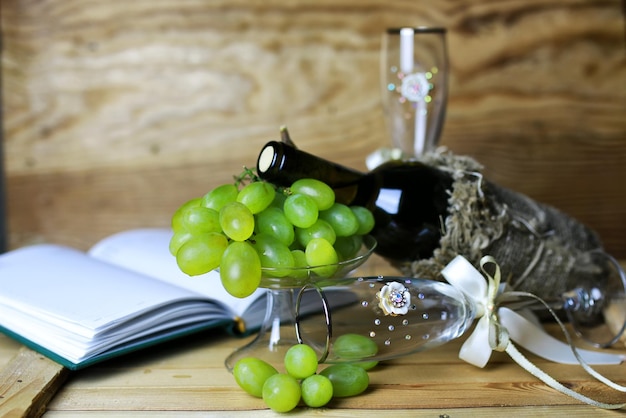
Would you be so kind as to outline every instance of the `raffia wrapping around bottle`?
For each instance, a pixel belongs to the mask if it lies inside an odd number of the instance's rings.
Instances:
[[[429,259],[419,260],[397,264],[404,272],[436,278],[442,268],[458,254],[465,256],[477,267],[483,255],[492,255],[501,266],[503,274],[514,289],[533,293],[547,300],[559,300],[563,293],[574,288],[597,286],[602,287],[607,278],[609,269],[600,240],[594,231],[556,208],[535,201],[527,196],[484,180],[482,174],[483,167],[472,158],[439,152],[425,155],[422,159],[424,163],[450,174],[454,178],[450,192],[448,214],[445,220],[440,245]]]
[[[533,293],[547,300],[555,300],[565,291],[592,283],[601,286],[606,277],[605,260],[594,258],[593,251],[603,248],[597,235],[589,228],[553,207],[539,203],[523,195],[483,180],[481,164],[470,158],[445,152],[429,153],[417,160],[388,162],[368,173],[361,173],[309,154],[283,143],[271,142],[261,151],[257,167],[260,177],[286,187],[299,178],[310,177],[322,180],[334,188],[339,202],[367,206],[375,212],[376,226],[372,233],[378,242],[377,252],[408,276],[441,280],[441,270],[457,255],[463,255],[477,267],[483,255],[495,256],[510,284],[515,289]]]

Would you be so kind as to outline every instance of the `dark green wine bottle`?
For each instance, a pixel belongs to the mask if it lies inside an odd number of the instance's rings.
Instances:
[[[288,186],[300,178],[313,178],[323,181],[334,189],[336,196],[336,201],[348,205],[362,205],[373,211],[376,223],[372,233],[378,243],[375,251],[380,255],[391,260],[400,261],[407,261],[430,258],[439,244],[445,219],[447,215],[448,193],[452,185],[452,179],[449,174],[416,161],[390,161],[367,173],[348,168],[308,153],[282,142],[271,141],[261,150],[257,163],[258,176],[279,186]]]

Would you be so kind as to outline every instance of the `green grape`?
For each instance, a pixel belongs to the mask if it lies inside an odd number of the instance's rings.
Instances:
[[[271,206],[278,208],[282,211],[284,203],[287,197],[286,189],[282,188],[278,188],[276,191],[274,199],[271,204]]]
[[[262,267],[272,268],[271,275],[274,277],[285,277],[290,271],[288,270],[294,267],[294,261],[293,256],[289,248],[277,239],[270,235],[266,234],[257,234],[254,238],[254,242],[253,246],[259,256]]]
[[[254,216],[248,208],[242,203],[234,201],[226,204],[222,207],[219,213],[219,223],[224,233],[230,238],[235,241],[244,241],[251,237],[251,236],[254,231]]]
[[[176,261],[181,271],[191,276],[204,274],[220,266],[222,257],[228,245],[228,240],[223,234],[212,232],[195,235],[185,242],[179,249],[176,254]]]
[[[337,236],[350,236],[355,234],[359,227],[359,221],[351,209],[346,205],[339,203],[334,203],[331,208],[320,212],[319,217],[329,223],[335,231]]]
[[[366,390],[369,384],[369,377],[367,371],[361,367],[346,363],[339,364],[334,364],[322,370],[319,374],[328,377],[332,383],[334,397],[345,397],[354,396],[359,394]]]
[[[306,256],[304,251],[299,249],[291,250],[291,251],[294,261],[294,267],[297,268],[303,268],[308,266],[308,264],[306,260]]]
[[[251,357],[246,357],[237,361],[233,369],[233,375],[238,385],[245,391],[251,395],[260,398],[262,397],[262,391],[265,381],[271,376],[279,372],[270,364],[260,359]]]
[[[327,404],[333,398],[333,386],[331,381],[326,376],[315,374],[304,379],[301,383],[301,397],[305,404],[310,407],[321,407]]]
[[[375,360],[372,360],[368,361],[363,361],[351,363],[352,364],[356,366],[360,367],[367,371],[377,366],[379,362]]]
[[[169,246],[169,250],[171,255],[175,256],[182,245],[195,235],[190,232],[186,230],[182,229],[173,234],[170,239]]]
[[[338,256],[333,246],[323,238],[312,238],[309,242],[305,250],[305,255],[308,266],[319,266],[312,269],[314,273],[321,277],[329,277],[333,275],[337,269]]]
[[[184,229],[193,233],[210,232],[221,232],[221,228],[219,222],[219,214],[217,211],[201,206],[187,208],[182,217],[182,225]]]
[[[314,224],[307,228],[295,228],[295,237],[297,241],[303,248],[306,247],[309,242],[312,238],[322,238],[326,239],[329,243],[334,244],[336,239],[336,235],[334,230],[330,224],[322,219],[318,219]]]
[[[248,183],[238,194],[236,200],[241,203],[247,206],[253,214],[257,214],[267,208],[273,201],[276,194],[274,186],[269,183],[262,181]]]
[[[315,374],[318,366],[318,360],[316,352],[309,345],[303,344],[296,344],[289,348],[285,354],[284,359],[284,365],[287,373],[297,379],[303,379]]]
[[[354,235],[347,237],[337,237],[334,246],[340,260],[347,260],[352,259],[357,256],[358,253],[361,248],[363,240],[363,237],[359,235]]]
[[[307,278],[309,273],[307,269],[305,269],[308,265],[306,261],[306,256],[303,250],[296,249],[291,251],[294,261],[294,268],[290,272],[290,276],[295,279],[302,279]]]
[[[318,218],[319,211],[315,202],[308,196],[300,194],[292,194],[286,198],[283,207],[285,215],[290,222],[295,226],[301,228],[311,227]]]
[[[333,344],[333,349],[336,356],[343,359],[365,360],[374,356],[378,353],[378,347],[375,341],[365,336],[359,334],[349,333],[338,337]],[[379,363],[376,361],[361,361],[353,363],[367,370],[371,369]]]
[[[369,233],[373,228],[375,224],[375,219],[373,213],[368,209],[362,206],[351,206],[350,208],[353,212],[357,219],[359,223],[359,227],[356,232],[357,235],[365,235]]]
[[[262,397],[268,407],[277,412],[288,412],[295,408],[298,404],[301,398],[301,388],[299,382],[294,378],[287,374],[278,373],[267,378],[262,389]]]
[[[290,190],[295,194],[297,193],[309,196],[310,198],[314,200],[317,205],[319,210],[325,210],[331,207],[335,200],[335,193],[331,187],[319,180],[310,178],[306,178],[304,179],[300,179],[296,181],[291,185]]]
[[[195,198],[186,202],[177,209],[173,215],[171,221],[171,226],[173,231],[175,232],[179,231],[183,229],[182,222],[182,218],[187,209],[201,205],[202,198]]]
[[[251,244],[245,241],[232,241],[228,246],[224,252],[220,264],[220,276],[222,284],[227,291],[233,296],[241,298],[247,297],[257,289],[261,280],[261,263],[258,254]]]
[[[202,198],[202,206],[215,210],[219,212],[225,204],[236,201],[237,196],[239,192],[237,188],[234,184],[223,184],[213,189],[206,194]]]
[[[272,235],[285,245],[289,246],[293,243],[295,235],[293,224],[287,220],[282,210],[274,206],[270,206],[256,216],[255,229],[258,234],[265,234]]]

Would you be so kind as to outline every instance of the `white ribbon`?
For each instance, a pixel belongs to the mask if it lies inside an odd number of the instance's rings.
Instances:
[[[617,409],[625,407],[626,403],[612,404],[596,401],[566,387],[541,370],[520,353],[511,340],[515,341],[525,348],[539,356],[560,363],[578,363],[593,377],[617,391],[626,392],[626,387],[616,384],[591,368],[588,364],[618,364],[626,360],[626,356],[576,349],[567,331],[552,309],[541,298],[526,292],[506,291],[501,283],[500,268],[493,257],[487,255],[481,259],[480,266],[484,276],[462,256],[457,256],[442,270],[442,274],[449,283],[458,289],[474,304],[476,311],[475,316],[478,320],[474,330],[461,347],[459,357],[473,365],[483,368],[488,362],[493,350],[506,352],[519,365],[551,387],[578,400],[597,407],[608,409]],[[498,301],[513,296],[522,296],[536,299],[548,309],[560,326],[569,344],[564,343],[550,336],[527,319],[510,309],[498,306]],[[490,263],[496,268],[492,276],[484,268]]]

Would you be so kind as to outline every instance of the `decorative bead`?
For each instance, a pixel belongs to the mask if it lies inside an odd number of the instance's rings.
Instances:
[[[403,315],[407,313],[410,305],[410,293],[404,285],[398,282],[390,282],[385,284],[376,295],[379,302],[379,306],[385,315],[393,315],[391,316]]]

